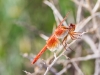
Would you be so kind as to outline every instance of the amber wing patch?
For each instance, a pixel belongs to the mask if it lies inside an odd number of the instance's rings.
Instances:
[[[57,38],[56,35],[52,35],[48,40],[47,43],[47,47],[50,51],[54,51],[57,50],[58,46],[59,48],[60,42]]]

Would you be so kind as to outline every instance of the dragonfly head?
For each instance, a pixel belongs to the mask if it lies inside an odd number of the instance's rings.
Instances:
[[[75,30],[75,25],[71,23],[69,27],[70,30],[73,31]]]

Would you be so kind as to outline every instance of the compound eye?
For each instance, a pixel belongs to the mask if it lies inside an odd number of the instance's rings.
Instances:
[[[75,25],[71,23],[69,27],[73,32],[75,29]]]

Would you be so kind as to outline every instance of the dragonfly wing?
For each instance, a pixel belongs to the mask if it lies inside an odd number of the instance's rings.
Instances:
[[[68,33],[69,32],[69,28],[64,26],[60,26],[55,30],[55,34],[59,40],[60,39],[61,39],[65,37]]]
[[[57,50],[58,46],[59,48],[60,42],[57,38],[56,35],[52,35],[48,40],[47,43],[47,47],[50,51],[54,51]]]

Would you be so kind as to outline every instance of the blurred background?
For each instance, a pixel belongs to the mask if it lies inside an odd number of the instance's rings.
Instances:
[[[42,48],[45,44],[45,40],[39,36],[41,35],[39,34],[45,34],[46,36],[50,36],[55,28],[56,28],[57,24],[53,10],[45,3],[44,4],[43,0],[0,0],[0,75],[43,75],[46,69],[46,67],[41,61],[34,65],[31,65],[31,63],[30,59],[34,59],[33,58]],[[82,24],[83,22],[84,21],[90,19],[86,25],[85,21],[83,27],[81,30],[82,31],[88,31],[90,32],[86,35],[90,38],[91,37],[90,41],[92,40],[92,43],[94,44],[90,45],[91,42],[86,42],[86,37],[85,37],[81,40],[77,41],[76,44],[71,47],[72,51],[73,50],[68,56],[71,58],[85,56],[93,54],[95,54],[94,50],[92,51],[92,45],[96,46],[93,49],[94,49],[100,50],[99,42],[100,38],[99,29],[100,15],[100,0],[47,0],[54,5],[61,15],[63,18],[70,10],[70,13],[66,21],[67,23]],[[95,58],[97,57],[93,57],[93,59],[91,60],[84,61],[84,58],[82,62],[77,62],[77,64],[85,75],[100,75],[100,73],[98,70],[100,67],[100,60],[98,60],[99,68],[96,67],[97,60]],[[58,61],[58,63],[55,63],[53,67],[54,71],[53,73],[52,69],[47,75],[57,75],[57,73],[64,69],[64,63],[65,61],[66,63],[66,59],[62,57],[63,58],[58,58],[64,62],[62,62]],[[59,74],[60,75],[81,75],[72,65],[68,70],[67,69],[61,74]],[[48,57],[53,57],[53,53],[48,50],[42,55],[41,59],[45,59],[43,61],[45,61],[50,58]],[[92,21],[92,18],[90,18],[96,15],[97,14],[98,15]],[[92,10],[93,7],[95,7],[93,11]],[[51,62],[49,61],[48,61],[46,62]],[[30,72],[31,74],[28,73]]]

